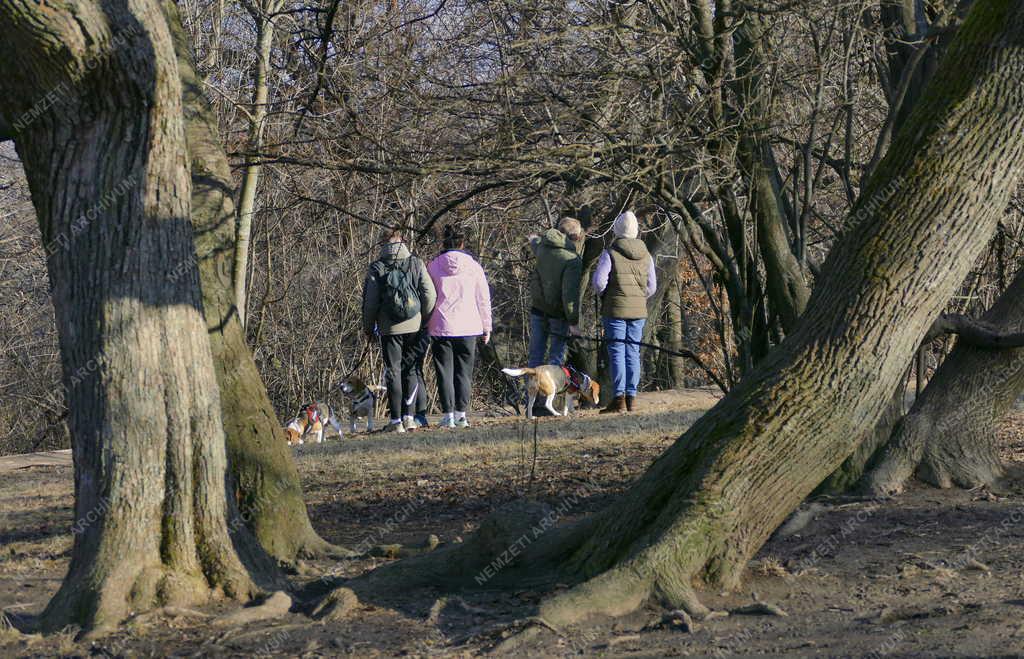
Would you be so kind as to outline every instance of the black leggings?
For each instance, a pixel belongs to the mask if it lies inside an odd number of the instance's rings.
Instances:
[[[472,382],[472,376],[475,357],[477,336],[470,337],[432,337],[432,349],[433,361],[437,375],[437,383],[442,412],[447,413],[468,411]]]
[[[426,348],[426,335],[420,332],[395,335],[387,335],[380,337],[385,367],[385,382],[387,389],[391,419],[395,420],[405,416],[412,416],[422,392],[421,370]]]

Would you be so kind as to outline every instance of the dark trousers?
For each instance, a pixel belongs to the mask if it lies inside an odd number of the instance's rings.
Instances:
[[[464,412],[468,411],[472,384],[472,375],[475,358],[477,337],[432,337],[432,350],[433,360],[437,375],[437,382],[441,406],[444,413],[451,413],[455,411]]]
[[[381,344],[385,369],[385,383],[387,390],[391,420],[399,419],[403,416],[412,416],[419,396],[421,370],[427,344],[423,332],[381,336]]]
[[[414,355],[414,368],[416,372],[417,382],[417,395],[414,403],[415,413],[426,415],[428,410],[428,399],[425,381],[423,374],[423,369],[427,351],[430,344],[430,337],[426,329],[422,329],[417,335],[416,344],[413,351]]]

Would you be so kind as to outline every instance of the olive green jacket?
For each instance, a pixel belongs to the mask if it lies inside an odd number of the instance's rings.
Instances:
[[[551,318],[562,319],[573,325],[579,323],[580,289],[582,274],[582,262],[573,242],[557,229],[549,229],[540,239],[531,242],[536,258],[535,268],[531,278],[531,302],[533,310]]]
[[[406,334],[416,332],[425,327],[434,307],[436,296],[435,289],[426,267],[422,260],[412,255],[404,243],[388,243],[383,247],[378,261],[388,264],[402,262],[402,267],[407,268],[413,283],[419,294],[420,302],[420,312],[411,318],[401,321],[395,321],[380,308],[380,299],[383,292],[380,288],[379,283],[373,274],[374,264],[371,264],[364,282],[363,303],[363,329],[366,334],[376,330],[382,336]]]

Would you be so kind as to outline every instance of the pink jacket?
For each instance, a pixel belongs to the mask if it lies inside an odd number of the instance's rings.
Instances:
[[[429,335],[440,337],[461,337],[476,336],[491,332],[492,326],[490,293],[483,268],[473,257],[463,251],[451,250],[442,253],[429,263],[427,268],[437,293],[437,300],[428,325]]]

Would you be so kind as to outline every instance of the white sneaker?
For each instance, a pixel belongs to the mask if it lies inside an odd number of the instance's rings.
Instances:
[[[418,423],[413,416],[404,416],[402,420],[402,424],[405,430],[410,431],[414,430],[420,427]]]
[[[469,424],[465,412],[457,412],[456,417],[454,422],[456,427],[463,428],[468,428]]]
[[[386,432],[395,432],[402,433],[406,432],[404,425],[401,420],[392,420],[385,429]]]
[[[443,415],[439,424],[440,427],[445,428],[455,428],[456,424],[455,420],[452,414],[448,413]]]

